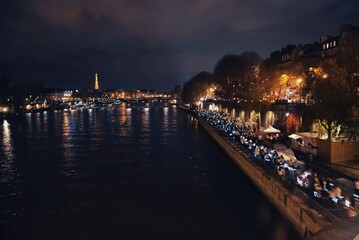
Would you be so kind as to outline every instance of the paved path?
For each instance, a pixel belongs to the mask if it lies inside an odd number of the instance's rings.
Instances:
[[[359,179],[359,161],[357,160],[353,160],[355,161],[348,161],[334,164],[330,164],[332,168],[337,168],[343,170],[344,170],[351,173],[352,175],[358,179]]]
[[[308,239],[313,240],[326,240],[330,239],[351,240],[359,240],[359,216],[356,217],[347,219],[336,224],[333,224],[329,227],[324,229],[313,235]]]

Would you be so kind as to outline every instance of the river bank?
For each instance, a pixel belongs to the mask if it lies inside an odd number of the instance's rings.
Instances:
[[[317,206],[315,202],[296,193],[293,189],[293,187],[288,186],[275,176],[256,165],[237,149],[226,139],[216,132],[212,126],[202,119],[198,118],[199,124],[215,141],[247,176],[263,193],[282,214],[294,225],[297,230],[303,237],[316,236],[315,233],[329,228],[333,224],[341,221],[325,209]],[[347,234],[344,234],[342,239],[353,239],[357,228],[355,221],[351,220],[353,222],[351,229],[347,229]],[[195,116],[194,112],[184,109],[191,115]],[[352,238],[348,238],[348,236],[352,236]]]

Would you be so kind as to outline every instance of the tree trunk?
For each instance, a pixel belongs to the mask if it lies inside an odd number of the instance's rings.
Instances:
[[[322,126],[327,131],[328,139],[330,142],[332,137],[331,131],[332,133],[332,121],[320,120],[320,123]]]
[[[328,121],[328,129],[327,127],[328,140],[331,141],[332,137],[332,121]]]

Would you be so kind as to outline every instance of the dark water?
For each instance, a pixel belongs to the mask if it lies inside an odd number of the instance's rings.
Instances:
[[[28,114],[18,120],[1,120],[0,185],[1,239],[300,239],[296,233],[262,195],[231,162],[202,129],[197,127],[186,114],[175,108],[137,108],[127,109],[122,104],[120,108],[99,110],[79,110],[68,112],[53,112]]]

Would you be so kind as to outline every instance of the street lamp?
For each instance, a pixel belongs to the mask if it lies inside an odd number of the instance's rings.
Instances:
[[[278,94],[278,98],[280,99],[280,95],[282,90],[282,87],[283,85],[288,83],[288,80],[289,78],[287,74],[282,74],[280,78],[280,86]]]

